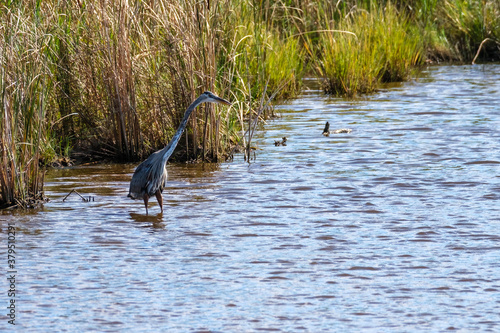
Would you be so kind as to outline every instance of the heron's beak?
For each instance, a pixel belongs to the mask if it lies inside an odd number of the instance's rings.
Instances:
[[[233,105],[230,102],[222,98],[218,97],[216,97],[215,100],[219,103],[224,104],[229,106]]]

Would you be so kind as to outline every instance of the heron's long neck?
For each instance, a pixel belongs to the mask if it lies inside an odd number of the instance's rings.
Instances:
[[[185,130],[189,117],[192,112],[198,105],[202,103],[201,97],[197,98],[187,109],[178,129],[169,143],[161,152],[163,162],[166,163],[169,158],[172,154],[176,147],[184,130]]]

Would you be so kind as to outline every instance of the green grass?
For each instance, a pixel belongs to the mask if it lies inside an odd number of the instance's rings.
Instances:
[[[485,43],[481,58],[491,60],[498,59],[500,55],[500,1],[444,0],[439,9],[439,16],[443,17],[442,23],[440,21],[439,27],[444,30],[447,38],[454,47],[453,49],[455,57],[463,61],[468,61],[474,57],[482,42],[487,38],[492,41],[486,45]]]
[[[418,32],[404,15],[398,14],[395,7],[389,4],[385,7],[378,7],[374,4],[369,9],[358,9],[347,14],[347,18],[333,24],[326,32],[322,33],[320,40],[321,49],[317,68],[319,73],[325,78],[324,88],[327,93],[351,96],[360,93],[369,93],[374,91],[381,82],[390,82],[406,80],[415,66],[421,63],[423,54],[423,42]],[[329,17],[325,17],[324,21],[329,21]]]

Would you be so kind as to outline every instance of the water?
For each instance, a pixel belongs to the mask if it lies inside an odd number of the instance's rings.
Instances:
[[[165,212],[162,216],[154,198],[147,217],[142,202],[125,198],[135,165],[96,165],[49,171],[46,181],[46,193],[52,200],[38,212],[2,212],[0,223],[4,235],[9,221],[17,225],[16,328],[22,332],[83,331],[122,332],[173,332],[202,331],[225,332],[280,331],[284,332],[489,331],[500,331],[500,65],[431,67],[413,82],[396,85],[357,100],[330,98],[313,88],[291,103],[276,108],[283,118],[271,121],[255,137],[256,160],[249,164],[237,155],[234,162],[217,165],[169,164],[169,183],[164,193]],[[7,329],[8,284],[3,277],[1,325]],[[354,132],[323,137],[321,131],[328,120],[333,128],[350,127]],[[74,193],[63,203],[62,199],[74,188],[84,196],[94,196],[94,201],[84,202]],[[274,147],[274,141],[286,135],[287,146]],[[4,254],[7,244],[4,236],[1,247]]]

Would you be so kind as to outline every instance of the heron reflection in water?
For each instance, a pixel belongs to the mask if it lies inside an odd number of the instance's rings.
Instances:
[[[167,172],[166,165],[168,160],[176,147],[185,128],[190,115],[195,108],[202,103],[206,102],[219,103],[227,105],[232,105],[227,100],[223,99],[208,91],[202,94],[188,107],[178,128],[172,139],[165,148],[152,154],[143,162],[137,167],[131,181],[128,197],[134,199],[143,199],[146,210],[146,215],[148,215],[148,202],[149,198],[155,195],[163,214],[163,203],[162,194],[167,178]]]

